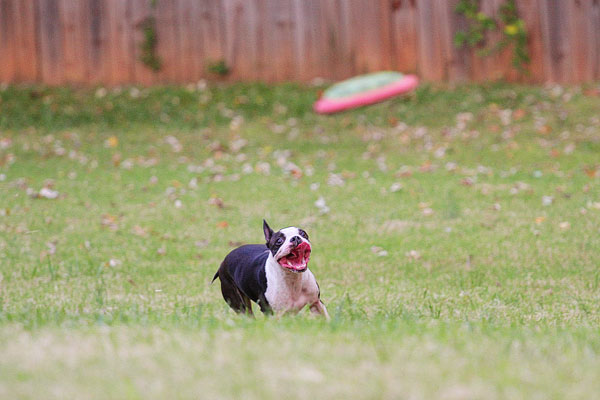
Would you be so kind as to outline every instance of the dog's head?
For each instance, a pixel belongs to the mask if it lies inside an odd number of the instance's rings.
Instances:
[[[307,265],[311,254],[311,245],[307,233],[302,229],[295,227],[288,227],[275,232],[270,228],[266,221],[263,220],[263,229],[266,241],[266,245],[276,261],[283,268],[295,272],[303,272],[307,269]]]

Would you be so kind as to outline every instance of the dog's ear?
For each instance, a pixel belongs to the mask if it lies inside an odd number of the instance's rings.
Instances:
[[[266,221],[266,220],[263,219],[263,229],[265,237],[265,239],[267,243],[268,244],[274,232],[273,231],[269,226]]]

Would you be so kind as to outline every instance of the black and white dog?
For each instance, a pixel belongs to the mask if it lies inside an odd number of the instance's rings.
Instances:
[[[294,227],[287,227],[275,233],[263,219],[263,229],[266,241],[266,245],[258,244],[244,245],[233,250],[225,258],[213,278],[213,282],[218,277],[221,282],[221,291],[226,302],[237,312],[252,315],[251,300],[257,303],[264,314],[274,313],[279,314],[299,312],[304,306],[309,305],[312,312],[330,319],[325,306],[321,301],[319,287],[314,276],[307,266],[311,252],[311,245],[307,234],[304,230]]]

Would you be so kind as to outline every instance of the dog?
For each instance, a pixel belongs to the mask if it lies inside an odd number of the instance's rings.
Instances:
[[[328,311],[320,298],[320,290],[314,275],[308,268],[308,263],[312,249],[308,234],[302,229],[295,227],[288,227],[274,232],[263,219],[263,228],[266,244],[254,244],[244,245],[233,250],[226,256],[213,278],[212,282],[219,278],[223,297],[230,307],[238,313],[243,313],[253,316],[251,300],[256,302],[264,314],[276,314],[297,313],[308,304],[312,313],[322,315],[329,321]]]

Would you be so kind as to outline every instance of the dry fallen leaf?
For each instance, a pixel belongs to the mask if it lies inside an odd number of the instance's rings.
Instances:
[[[371,249],[372,253],[373,253],[379,256],[383,257],[388,255],[388,252],[382,248],[378,246],[372,246]]]
[[[543,125],[538,128],[538,133],[544,135],[545,135],[549,134],[552,130],[552,128],[548,125]]]
[[[115,136],[110,136],[104,143],[105,147],[109,148],[113,148],[117,146],[119,142],[117,137]]]
[[[39,195],[40,198],[50,199],[54,199],[58,198],[59,194],[59,192],[46,187],[45,187],[40,190]]]
[[[391,185],[389,190],[390,190],[391,193],[394,193],[399,191],[402,190],[403,186],[402,184],[396,182]]]
[[[600,169],[594,166],[589,166],[584,168],[585,173],[591,178],[596,178],[594,177],[600,176]]]
[[[209,240],[205,239],[201,240],[199,240],[195,242],[195,246],[199,248],[204,248],[208,246],[209,242]]]
[[[148,234],[146,230],[140,226],[138,225],[137,225],[132,228],[132,233],[138,236],[142,237],[146,237]]]
[[[118,230],[118,226],[117,221],[118,223],[118,218],[115,216],[108,214],[103,214],[101,217],[101,226],[105,226],[114,231]]]
[[[217,197],[212,197],[208,200],[208,204],[216,206],[221,209],[225,208],[224,207],[224,202],[221,198]]]
[[[219,228],[227,228],[229,225],[227,221],[221,221],[219,222],[218,222],[216,226]]]
[[[429,172],[433,171],[434,167],[430,160],[428,160],[420,166],[419,169],[422,172]]]
[[[345,180],[343,178],[340,174],[330,173],[327,181],[328,185],[333,186],[342,186],[345,184]]]
[[[122,262],[120,260],[116,259],[110,259],[108,263],[108,266],[112,267],[116,267],[122,265]]]
[[[119,166],[121,163],[121,154],[119,153],[117,153],[112,156],[112,162],[115,167],[119,167]]]
[[[330,209],[327,205],[325,200],[323,197],[319,197],[317,201],[314,202],[315,206],[320,210],[318,211],[322,214],[326,214],[329,213]]]
[[[298,169],[300,168],[294,168],[296,169],[292,169],[291,172],[290,171],[292,177],[296,179],[300,179],[303,175],[302,170]]]
[[[474,179],[471,177],[466,177],[461,180],[461,185],[466,186],[472,186],[474,183]]]
[[[513,116],[515,120],[519,120],[523,118],[527,113],[524,109],[516,109],[513,114]]]

